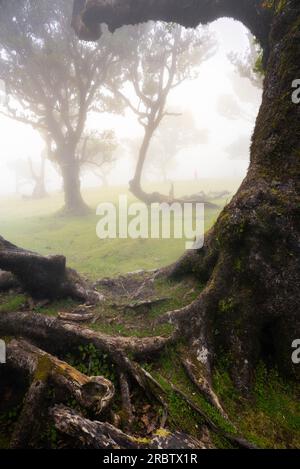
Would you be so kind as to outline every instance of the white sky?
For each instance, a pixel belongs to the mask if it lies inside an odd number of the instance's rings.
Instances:
[[[213,23],[210,27],[217,35],[219,46],[217,53],[201,66],[199,77],[194,81],[185,83],[169,96],[169,105],[172,109],[189,109],[195,116],[199,129],[207,128],[209,132],[209,138],[208,143],[180,153],[177,157],[176,162],[169,175],[171,179],[184,179],[193,178],[196,170],[199,177],[225,178],[244,177],[249,163],[249,159],[230,159],[226,148],[241,136],[246,136],[250,140],[261,99],[261,91],[252,86],[249,80],[240,78],[227,58],[227,54],[231,51],[243,53],[248,43],[244,26],[232,20],[223,19]],[[38,161],[44,144],[38,133],[28,126],[0,117],[1,138],[0,159],[0,194],[13,193],[15,189],[15,180],[13,172],[8,168],[8,163],[14,160],[30,157]],[[125,117],[101,116],[91,116],[89,121],[90,125],[99,129],[113,127],[119,138],[129,138],[136,135],[142,135],[141,127],[137,123],[134,116],[128,111]],[[218,98],[224,94],[233,96],[245,112],[250,118],[232,120],[222,117],[217,110]],[[109,179],[111,183],[126,183],[132,178],[133,172],[132,162],[125,159],[119,162],[113,178]],[[47,180],[48,189],[58,189],[61,185],[60,176],[51,168]],[[240,101],[234,90],[234,82],[238,84],[240,98],[243,94],[248,100]],[[95,185],[97,180],[84,176],[84,185]]]

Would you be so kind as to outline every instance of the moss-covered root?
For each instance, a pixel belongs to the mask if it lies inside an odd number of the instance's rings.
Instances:
[[[55,395],[56,400],[63,402],[68,398],[74,399],[78,406],[98,415],[109,406],[114,396],[114,386],[110,381],[100,376],[94,377],[88,377],[66,363],[26,342],[20,339],[13,339],[7,345],[7,368],[26,377],[30,384],[29,389],[26,394],[23,406],[12,441],[12,446],[22,448],[35,447],[36,439],[38,435],[42,417],[47,418],[47,399],[51,393]]]
[[[204,448],[203,444],[192,437],[180,432],[171,433],[167,431],[159,432],[150,439],[146,438],[139,439],[126,434],[110,424],[96,421],[90,421],[67,407],[61,405],[54,407],[51,411],[51,415],[54,421],[55,426],[58,431],[70,437],[80,445],[80,448],[87,449],[91,448],[104,449],[138,449],[144,448],[177,449],[198,449]]]

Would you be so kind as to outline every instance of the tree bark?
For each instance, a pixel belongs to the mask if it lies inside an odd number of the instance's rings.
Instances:
[[[156,337],[148,337],[144,338],[112,336],[83,327],[77,324],[65,323],[58,319],[40,314],[24,312],[17,312],[15,313],[0,314],[0,334],[3,336],[21,336],[31,341],[39,347],[43,347],[51,353],[62,356],[72,350],[77,350],[80,345],[85,346],[93,343],[96,350],[104,354],[108,354],[113,362],[124,371],[127,369],[125,354],[130,354],[136,359],[143,359],[160,353],[164,347],[172,342],[172,338]]]
[[[33,167],[33,163],[30,157],[28,161],[32,177],[35,182],[35,184],[32,195],[32,198],[37,199],[41,199],[46,197],[47,193],[45,183],[45,168],[46,158],[43,154],[41,160],[41,166],[40,170],[36,173]]]
[[[150,20],[157,21],[175,22],[188,27],[196,27],[199,23],[206,24],[223,17],[231,17],[245,24],[266,49],[268,45],[268,37],[272,16],[271,10],[263,9],[261,0],[213,0],[209,1],[203,0],[141,0],[137,1],[127,0],[109,0],[74,0],[72,25],[80,38],[90,40],[98,40],[101,35],[100,23],[106,23],[111,32],[124,25],[146,22]]]
[[[259,112],[252,141],[250,166],[247,176],[237,194],[221,214],[216,224],[207,236],[204,248],[186,255],[171,268],[164,271],[176,275],[192,274],[207,281],[206,287],[197,300],[188,307],[171,313],[165,317],[178,323],[183,333],[190,336],[193,349],[200,362],[210,369],[222,358],[227,357],[236,386],[245,391],[249,389],[254,368],[261,358],[285,373],[299,379],[299,369],[291,361],[291,344],[300,329],[300,208],[300,106],[292,102],[292,82],[300,76],[299,20],[300,16],[300,5],[298,0],[284,2],[276,0],[272,7],[264,7],[261,1],[195,1],[159,0],[134,2],[113,0],[108,3],[101,0],[86,2],[79,17],[86,28],[96,20],[107,23],[112,31],[121,25],[153,20],[162,20],[179,22],[185,26],[196,26],[199,22],[206,23],[223,16],[231,17],[244,23],[263,45],[267,64],[262,105]]]

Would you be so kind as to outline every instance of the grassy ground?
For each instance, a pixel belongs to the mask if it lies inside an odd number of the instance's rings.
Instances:
[[[128,194],[126,187],[117,187],[110,189],[92,189],[83,191],[84,198],[94,210],[94,214],[84,217],[65,218],[57,216],[57,212],[63,205],[63,194],[56,194],[39,201],[16,198],[0,199],[0,229],[1,235],[22,247],[36,251],[46,255],[50,254],[61,253],[67,257],[68,265],[76,269],[81,273],[93,279],[105,276],[110,276],[140,269],[151,269],[166,265],[178,258],[185,248],[184,240],[173,239],[169,240],[141,239],[134,240],[128,239],[100,240],[96,235],[96,225],[100,218],[96,214],[96,206],[102,202],[112,202],[117,204],[119,194]],[[220,190],[227,189],[232,193],[237,189],[239,181],[226,180],[222,181],[205,180],[201,181],[179,182],[175,184],[176,196],[194,193],[200,190]],[[205,228],[208,229],[215,221],[226,200],[216,200],[217,209],[207,209],[205,213]],[[147,187],[148,190],[159,190],[166,192],[168,187],[163,185]],[[135,200],[129,196],[131,201]]]

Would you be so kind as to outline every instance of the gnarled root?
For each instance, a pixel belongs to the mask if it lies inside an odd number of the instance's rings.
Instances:
[[[120,372],[120,387],[122,402],[123,411],[124,415],[124,419],[126,422],[126,426],[128,430],[130,430],[134,419],[132,406],[130,393],[130,389],[128,381],[126,374],[121,371]]]
[[[33,447],[38,434],[43,414],[45,419],[47,414],[46,401],[49,389],[53,390],[56,400],[63,402],[67,398],[72,398],[82,407],[97,415],[108,407],[114,396],[114,386],[110,381],[100,376],[94,377],[87,377],[68,364],[43,351],[22,339],[13,339],[7,345],[7,367],[21,375],[25,376],[30,385],[25,397],[23,406],[12,440],[12,447]]]
[[[72,324],[64,322],[55,318],[34,313],[22,312],[15,313],[0,314],[0,335],[4,335],[22,336],[31,340],[38,346],[45,348],[50,352],[59,355],[63,355],[67,352],[73,349],[78,349],[78,346],[92,344],[99,352],[108,353],[115,364],[122,367],[126,370],[126,364],[124,361],[124,353],[128,353],[133,354],[134,358],[139,359],[159,353],[167,344],[172,342],[173,338],[155,337],[142,338],[113,336],[94,331],[76,324]]]
[[[228,417],[222,406],[218,397],[213,390],[210,377],[207,373],[207,369],[203,366],[201,368],[201,374],[199,368],[200,363],[197,368],[194,363],[190,359],[182,359],[182,364],[187,374],[187,375],[198,390],[221,414],[224,418],[228,419]]]
[[[56,406],[50,411],[56,428],[62,433],[67,435],[75,440],[76,444],[81,448],[86,449],[90,448],[105,449],[140,449],[144,448],[161,449],[196,449],[203,448],[202,444],[194,438],[185,434],[178,432],[173,434],[166,432],[165,436],[156,436],[148,441],[138,439],[124,433],[110,424],[97,421],[91,421],[81,416],[72,410],[64,406]]]
[[[14,275],[12,273],[3,271],[0,270],[0,291],[7,291],[14,288],[18,288],[20,285],[18,281]]]
[[[67,268],[65,256],[58,255],[45,257],[33,252],[17,247],[0,236],[0,269],[6,272],[12,273],[21,286],[34,297],[39,298],[53,298],[70,297],[76,299],[94,303],[98,301],[99,295],[87,285],[83,278],[78,275],[76,271]],[[3,285],[15,283],[12,277],[7,276]],[[3,274],[1,276],[3,280]]]

